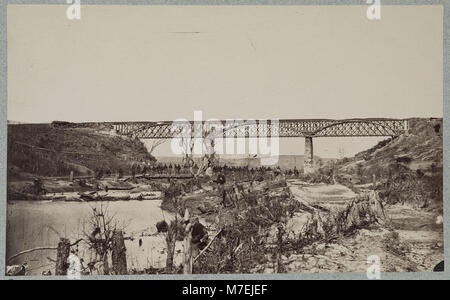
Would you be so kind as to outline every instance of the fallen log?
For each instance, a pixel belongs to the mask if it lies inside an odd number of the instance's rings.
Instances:
[[[58,248],[56,247],[35,247],[37,248],[28,249],[15,254],[7,259],[7,262],[9,262],[15,258],[24,254],[30,253],[35,251],[48,250],[55,250]]]
[[[38,247],[30,249],[24,250],[13,255],[7,259],[7,262],[9,262],[15,258],[22,255],[33,252],[37,251],[48,250],[55,250],[59,249],[57,247],[45,246],[43,247]],[[82,239],[80,239],[70,245],[71,247],[77,245],[80,241],[81,243]]]

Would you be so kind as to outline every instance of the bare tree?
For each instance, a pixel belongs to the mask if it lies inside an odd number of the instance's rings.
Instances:
[[[183,164],[190,169],[193,176],[196,177],[200,175],[206,171],[208,167],[211,167],[215,165],[217,161],[215,150],[215,141],[216,137],[215,127],[210,129],[203,129],[203,133],[201,138],[199,137],[192,138],[192,137],[181,137],[182,148],[184,152]],[[201,139],[203,148],[206,153],[202,156],[201,164],[195,173],[192,168],[195,164],[193,158],[195,143],[199,138]]]
[[[88,265],[92,270],[96,263],[102,263],[103,271],[104,275],[110,275],[109,258],[110,253],[113,249],[113,239],[116,232],[120,232],[124,230],[125,226],[119,226],[115,220],[115,215],[109,215],[107,206],[104,206],[102,202],[98,208],[92,207],[92,212],[83,231],[84,238],[83,239],[88,245],[90,249],[94,251],[95,255],[94,261],[90,261]]]
[[[166,266],[165,271],[167,274],[171,274],[173,270],[175,251],[176,242],[180,237],[179,227],[183,224],[178,217],[179,213],[179,200],[176,196],[172,199],[174,204],[175,212],[175,216],[173,220],[169,224],[165,233],[165,238],[167,249]]]
[[[193,176],[197,176],[193,169],[195,163],[193,159],[193,155],[195,143],[195,139],[187,136],[182,136],[180,141],[183,152],[183,158],[182,163],[184,167],[188,168]]]
[[[208,167],[212,167],[216,165],[217,161],[215,147],[215,141],[217,133],[216,134],[215,128],[212,128],[208,130],[204,130],[203,144],[206,152],[203,157],[201,169],[200,167],[199,172],[205,172]]]
[[[151,155],[153,152],[157,147],[167,141],[164,139],[156,139],[158,140],[153,140],[151,144],[147,146],[148,151]]]

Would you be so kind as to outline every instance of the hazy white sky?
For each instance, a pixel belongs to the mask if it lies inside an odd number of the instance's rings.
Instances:
[[[8,5],[8,120],[28,122],[49,122],[53,120],[80,121],[152,120],[193,119],[193,110],[202,110],[204,118],[288,118],[419,117],[442,116],[442,42],[443,6],[382,6],[381,20],[371,21],[366,18],[366,6],[260,6],[206,6],[82,6],[81,20],[67,20],[65,5]],[[324,156],[336,156],[339,147],[351,154],[366,148],[379,139],[357,139],[359,145],[355,148],[355,139],[315,139],[315,153]],[[303,153],[303,139],[281,141],[283,153]]]

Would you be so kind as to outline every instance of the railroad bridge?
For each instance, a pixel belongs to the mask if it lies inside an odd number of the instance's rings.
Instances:
[[[345,119],[341,120],[321,119],[291,119],[269,120],[233,120],[195,121],[127,122],[111,122],[114,128],[118,134],[136,137],[143,139],[170,139],[179,136],[182,131],[187,129],[192,137],[196,137],[198,132],[206,132],[210,135],[212,131],[215,137],[230,138],[255,138],[264,137],[295,138],[301,137],[305,138],[305,159],[304,172],[308,173],[313,171],[314,164],[313,155],[313,137],[361,137],[378,136],[395,137],[408,131],[408,120],[398,119],[366,118],[364,119]]]

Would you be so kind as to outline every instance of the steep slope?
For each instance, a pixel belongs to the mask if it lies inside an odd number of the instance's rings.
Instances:
[[[55,122],[51,124],[24,124],[8,125],[8,176],[9,180],[16,178],[30,177],[26,175],[55,176],[68,176],[71,170],[76,175],[92,175],[99,171],[105,174],[118,172],[130,173],[132,168],[154,159],[147,151],[144,144],[139,140],[115,135],[112,129],[102,124],[91,124],[84,126],[76,126],[69,123],[62,123]]]
[[[442,205],[442,179],[443,157],[443,119],[409,119],[409,132],[393,139],[384,140],[370,149],[359,153],[352,158],[345,158],[337,161],[333,167],[335,176],[338,181],[350,184],[364,184],[376,182],[376,186],[388,203],[411,202],[423,207]]]

